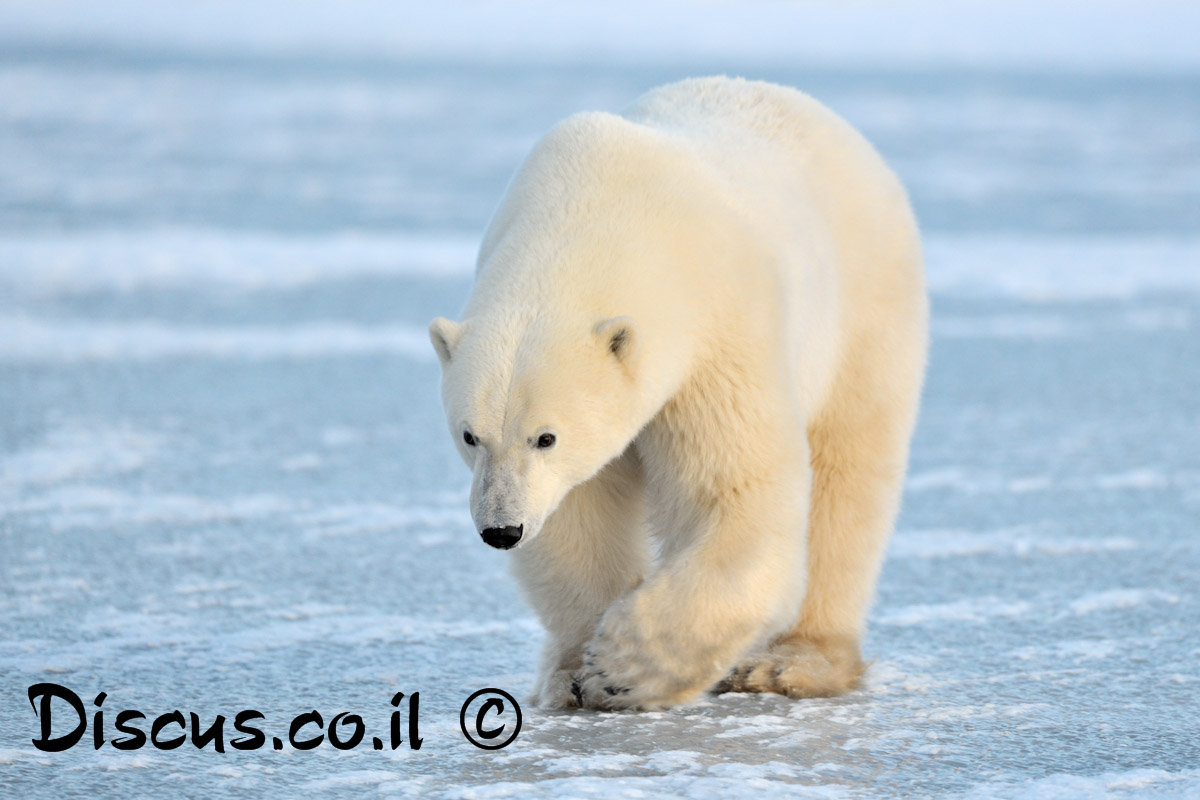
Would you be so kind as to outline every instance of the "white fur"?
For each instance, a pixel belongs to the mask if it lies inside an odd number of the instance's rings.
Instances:
[[[443,398],[452,436],[474,474],[471,511],[479,528],[523,525],[524,534],[512,557],[519,581],[549,632],[536,699],[549,706],[665,708],[709,687],[806,695],[837,693],[855,685],[862,668],[857,644],[898,503],[925,362],[928,311],[916,226],[903,189],[870,145],[844,121],[803,93],[768,84],[714,77],[684,81],[649,92],[621,115],[586,112],[551,129],[517,172],[483,239],[474,289],[460,323],[435,319],[430,332],[444,366]],[[535,446],[544,431],[558,438],[549,450]],[[463,442],[465,429],[479,441],[473,448]]]

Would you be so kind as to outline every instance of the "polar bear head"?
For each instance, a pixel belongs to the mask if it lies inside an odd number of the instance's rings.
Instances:
[[[486,544],[507,550],[534,538],[568,492],[623,452],[644,422],[637,418],[638,332],[633,318],[618,316],[591,322],[542,316],[520,319],[497,315],[473,317],[458,323],[440,317],[430,324],[430,337],[443,367],[442,398],[449,430],[461,456],[474,473],[470,501],[473,520]]]

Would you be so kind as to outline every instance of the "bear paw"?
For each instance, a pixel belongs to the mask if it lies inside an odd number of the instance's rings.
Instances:
[[[536,706],[546,709],[569,709],[578,708],[579,704],[574,690],[575,676],[571,670],[556,670],[548,675],[541,681],[539,689],[529,698]]]
[[[766,651],[749,655],[731,671],[729,675],[713,687],[714,692],[750,692],[777,693],[796,698],[837,696],[858,687],[865,669],[856,641],[849,639],[816,640],[794,637],[777,641]]]
[[[571,690],[577,704],[583,708],[606,710],[634,709],[653,710],[667,707],[676,702],[688,685],[680,679],[677,667],[663,662],[652,654],[633,619],[621,613],[618,605],[607,614],[598,631],[585,650],[583,667],[576,673]]]

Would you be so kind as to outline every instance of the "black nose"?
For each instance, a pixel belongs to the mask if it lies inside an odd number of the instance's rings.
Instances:
[[[482,540],[491,547],[507,550],[515,546],[521,538],[523,531],[523,525],[518,526],[508,526],[501,528],[485,528],[481,533]]]

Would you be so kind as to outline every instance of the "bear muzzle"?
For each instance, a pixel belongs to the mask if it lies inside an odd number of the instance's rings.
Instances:
[[[494,548],[505,550],[515,547],[521,539],[523,531],[523,525],[483,529],[480,535],[484,542]]]

